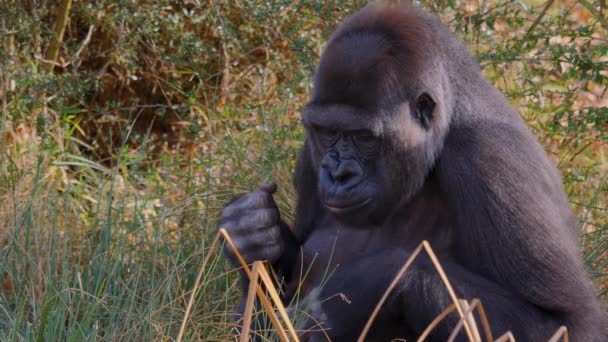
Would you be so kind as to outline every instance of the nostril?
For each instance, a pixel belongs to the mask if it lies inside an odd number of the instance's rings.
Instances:
[[[344,162],[339,165],[336,171],[331,173],[331,177],[335,180],[335,182],[344,184],[357,177],[359,174],[358,170],[353,163]]]
[[[344,183],[354,176],[354,173],[350,170],[343,169],[341,168],[334,174],[332,176],[335,180],[336,181],[340,183]]]

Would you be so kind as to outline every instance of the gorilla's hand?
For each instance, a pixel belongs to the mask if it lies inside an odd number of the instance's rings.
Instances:
[[[264,184],[258,188],[237,198],[228,204],[222,211],[220,227],[226,229],[239,252],[248,264],[258,260],[268,260],[273,263],[280,258],[283,252],[285,243],[281,235],[279,210],[273,198],[273,194],[278,187],[274,184]],[[234,252],[227,247],[227,252],[230,258],[235,261]]]

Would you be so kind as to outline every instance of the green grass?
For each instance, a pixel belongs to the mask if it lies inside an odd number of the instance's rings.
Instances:
[[[221,255],[221,250],[210,251],[207,244],[217,231],[217,212],[234,194],[250,189],[265,180],[274,179],[282,185],[278,197],[286,219],[292,218],[293,195],[287,174],[292,166],[301,132],[292,128],[295,123],[278,124],[281,120],[268,114],[266,123],[232,136],[230,127],[220,136],[209,135],[209,141],[217,151],[186,160],[175,154],[166,154],[152,166],[138,172],[138,151],[128,150],[126,144],[119,148],[115,166],[107,166],[69,154],[54,155],[45,132],[37,142],[27,141],[13,145],[17,152],[29,149],[29,153],[4,154],[0,157],[3,196],[0,205],[3,246],[0,256],[0,272],[3,284],[0,293],[0,340],[164,340],[176,337],[198,269],[207,253],[214,253],[205,271],[187,327],[186,337],[203,340],[227,340],[233,324],[231,310],[240,294],[236,276]],[[287,176],[274,176],[275,171]]]

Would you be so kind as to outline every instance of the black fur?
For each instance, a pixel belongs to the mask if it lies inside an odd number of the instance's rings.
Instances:
[[[430,241],[460,298],[480,298],[487,313],[495,338],[510,330],[519,341],[546,341],[562,324],[568,327],[571,341],[606,341],[605,319],[578,252],[576,224],[556,168],[505,98],[481,76],[478,66],[463,46],[434,18],[409,6],[369,5],[340,27],[327,46],[317,72],[312,99],[302,115],[307,137],[298,161],[295,176],[298,204],[293,232],[281,221],[272,197],[273,189],[258,189],[226,207],[222,221],[249,260],[270,259],[286,281],[284,302],[289,303],[297,294],[333,341],[355,341],[372,310],[400,267],[422,240]],[[441,311],[452,303],[430,260],[423,256],[416,261],[385,304],[369,335],[369,340],[415,339]],[[459,318],[454,313],[431,335],[432,340],[445,341]],[[323,332],[305,334],[311,340],[323,339]],[[291,310],[304,308],[292,303]],[[325,137],[328,128],[333,137]]]

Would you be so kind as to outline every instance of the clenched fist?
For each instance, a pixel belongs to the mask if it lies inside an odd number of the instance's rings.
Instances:
[[[279,210],[272,196],[277,190],[276,184],[265,184],[256,189],[237,198],[228,204],[222,211],[220,227],[226,229],[238,250],[248,264],[258,260],[267,260],[271,262],[277,261],[284,251],[285,243],[281,233]],[[234,254],[231,249],[227,248],[228,255],[234,260]]]

